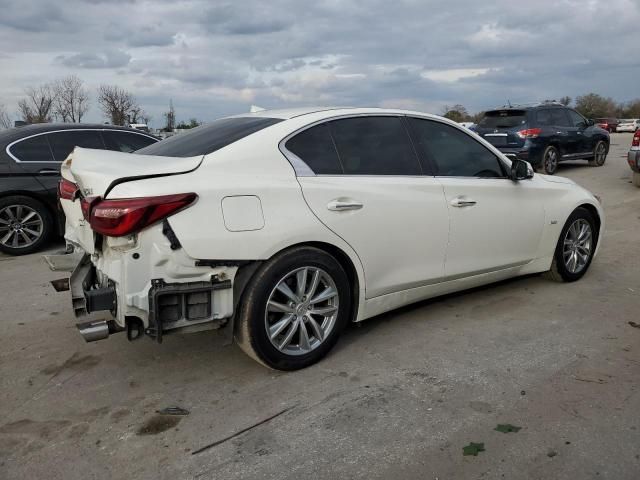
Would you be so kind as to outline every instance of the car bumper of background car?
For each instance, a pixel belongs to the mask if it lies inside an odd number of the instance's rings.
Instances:
[[[77,318],[91,318],[91,314],[97,312],[110,314],[110,320],[88,320],[78,324],[79,331],[88,342],[105,338],[111,333],[126,330],[129,339],[138,338],[144,333],[160,341],[163,335],[170,332],[220,328],[233,314],[233,282],[238,266],[197,266],[198,261],[190,257],[180,247],[173,250],[162,232],[162,227],[157,225],[132,238],[113,239],[109,238],[103,240],[103,247],[98,255],[85,255],[72,274],[69,282],[74,312]]]
[[[634,172],[636,172],[640,173],[640,150],[632,150],[628,152],[628,156],[627,160],[630,167]]]

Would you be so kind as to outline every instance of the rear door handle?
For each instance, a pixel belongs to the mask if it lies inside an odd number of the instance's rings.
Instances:
[[[60,171],[55,169],[43,169],[39,170],[38,174],[43,175],[59,175],[60,173]]]
[[[327,204],[328,210],[333,211],[359,210],[359,209],[363,208],[363,203],[354,200],[344,199],[335,199],[331,201]]]
[[[451,200],[450,204],[455,207],[463,207],[472,206],[476,205],[477,201],[470,199],[466,197],[457,197],[452,200]]]

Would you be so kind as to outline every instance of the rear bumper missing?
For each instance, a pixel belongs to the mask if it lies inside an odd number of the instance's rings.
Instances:
[[[74,270],[69,281],[74,312],[77,318],[82,318],[96,312],[109,312],[114,319],[108,320],[91,320],[76,324],[79,330],[87,342],[107,338],[112,332],[127,330],[129,339],[138,338],[143,332],[161,342],[163,335],[168,332],[211,329],[221,327],[233,313],[233,298],[232,281],[225,272],[209,273],[204,281],[169,282],[162,279],[151,280],[147,291],[148,307],[143,315],[135,315],[142,310],[137,307],[133,310],[127,303],[127,294],[123,286],[125,282],[116,282],[98,270],[91,260],[89,255],[84,255]]]

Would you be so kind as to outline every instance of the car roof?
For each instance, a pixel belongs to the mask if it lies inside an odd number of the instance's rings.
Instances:
[[[257,112],[240,114],[229,118],[252,117],[275,118],[286,120],[307,116],[312,116],[315,120],[342,116],[345,115],[364,115],[377,114],[386,115],[390,114],[403,115],[411,115],[425,117],[438,117],[438,116],[422,112],[400,109],[369,107],[352,107],[336,106],[334,107],[308,107],[287,109],[275,110],[264,110]]]
[[[74,130],[97,129],[104,130],[125,131],[150,136],[149,134],[140,130],[124,127],[106,124],[72,123],[43,123],[39,124],[33,124],[20,127],[16,127],[0,131],[0,145],[6,145],[15,141],[32,135],[63,130]]]

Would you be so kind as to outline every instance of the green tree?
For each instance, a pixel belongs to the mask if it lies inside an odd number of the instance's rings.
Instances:
[[[576,97],[576,110],[586,117],[589,118],[596,118],[614,116],[616,115],[617,106],[613,99],[609,97],[604,97],[598,94],[592,93]]]
[[[462,104],[457,104],[452,107],[446,106],[443,109],[443,116],[455,122],[460,122],[467,121],[469,117],[468,111]]]

